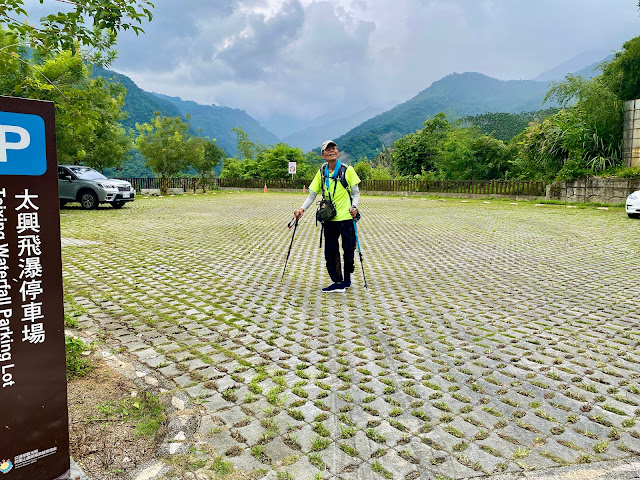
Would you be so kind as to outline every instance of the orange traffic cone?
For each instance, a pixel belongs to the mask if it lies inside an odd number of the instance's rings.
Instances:
[[[264,193],[267,193],[268,191],[266,183],[265,182],[264,189]]]
[[[306,193],[306,185],[303,185],[303,193]]]

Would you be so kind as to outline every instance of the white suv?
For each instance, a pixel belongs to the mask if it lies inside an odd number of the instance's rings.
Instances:
[[[135,191],[129,182],[116,179],[109,179],[94,169],[85,166],[69,165],[58,165],[58,181],[60,205],[64,205],[68,202],[80,202],[82,208],[88,210],[97,208],[99,203],[108,203],[117,209],[122,207],[127,202],[135,200]]]

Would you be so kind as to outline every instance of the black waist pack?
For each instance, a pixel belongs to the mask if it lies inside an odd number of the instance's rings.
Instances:
[[[336,216],[337,212],[334,203],[329,199],[323,199],[318,203],[318,208],[316,212],[316,221],[322,223],[327,221],[331,221]]]

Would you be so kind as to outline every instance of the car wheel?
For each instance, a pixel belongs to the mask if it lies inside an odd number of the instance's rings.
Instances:
[[[82,209],[89,210],[97,208],[98,202],[98,197],[93,191],[89,191],[89,190],[82,193],[80,198],[80,202],[82,207]]]
[[[627,213],[628,217],[631,218],[636,219],[640,218],[640,214],[636,213]]]
[[[118,201],[114,201],[116,202],[112,202],[111,204],[114,209],[119,209],[123,207],[125,203],[126,202]]]

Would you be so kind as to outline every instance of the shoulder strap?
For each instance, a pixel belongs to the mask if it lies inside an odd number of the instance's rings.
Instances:
[[[327,163],[323,163],[320,168],[321,180],[321,191],[323,199],[325,198],[325,180],[326,182],[325,169]]]
[[[346,173],[348,166],[349,165],[343,164],[342,163],[338,173],[338,178],[339,178],[342,185],[345,189],[349,190],[349,186],[348,182],[346,178]]]
[[[341,164],[337,177],[345,188],[349,191],[349,196],[352,197],[348,188],[348,184],[345,177],[346,167],[345,165]],[[327,167],[327,163],[325,163],[320,167],[321,179],[321,191],[324,200],[325,194],[324,190],[325,184],[327,178],[325,175],[325,167]],[[335,195],[337,184],[337,179],[334,183],[333,195]],[[331,193],[327,192],[329,195],[330,200],[331,198]]]
[[[346,178],[346,172],[348,167],[349,166],[345,164],[341,164],[341,166],[339,170],[338,177],[339,178],[342,185],[346,190],[349,196],[350,201],[350,205],[352,204],[353,200],[351,189]]]

